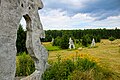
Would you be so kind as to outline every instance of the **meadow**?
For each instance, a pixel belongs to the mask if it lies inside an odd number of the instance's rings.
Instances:
[[[96,43],[96,46],[92,48],[88,46],[89,47],[84,47],[80,45],[76,44],[77,46],[78,47],[75,49],[71,49],[73,50],[67,49],[62,49],[58,46],[52,46],[52,43],[50,42],[43,42],[41,43],[45,46],[49,53],[48,61],[51,66],[45,72],[42,77],[43,77],[43,80],[120,80],[120,39],[117,39],[112,42],[112,43],[107,39],[102,39],[100,43]],[[34,72],[35,68],[34,63],[30,56],[24,52],[24,53],[17,56],[16,61],[17,62],[16,67],[17,65],[16,72],[16,76],[27,76]],[[77,49],[79,48],[80,46],[80,49]]]
[[[52,46],[51,42],[46,42],[42,44],[49,50],[49,56],[48,60],[52,60],[55,61],[56,59],[56,55],[59,55],[57,54],[61,55],[62,58],[64,58],[72,54],[76,54],[76,50],[78,51],[78,53],[87,54],[89,54],[97,58],[99,58],[99,63],[103,65],[101,66],[106,66],[104,67],[108,68],[114,72],[116,72],[120,74],[120,39],[117,39],[111,43],[108,39],[102,39],[100,43],[96,43],[96,46],[98,47],[92,48],[85,47],[81,49],[83,50],[77,50],[78,49],[69,50],[70,49],[62,50],[58,48],[60,47],[52,47]],[[50,50],[51,49],[53,50]]]

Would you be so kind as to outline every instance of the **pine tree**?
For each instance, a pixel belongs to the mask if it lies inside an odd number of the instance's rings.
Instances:
[[[17,46],[17,53],[27,52],[26,45],[26,33],[23,29],[22,25],[19,25],[19,27],[17,33],[16,48]]]
[[[67,35],[68,34],[64,34],[62,38],[61,37],[61,42],[60,47],[63,49],[68,49],[69,45],[69,39]]]

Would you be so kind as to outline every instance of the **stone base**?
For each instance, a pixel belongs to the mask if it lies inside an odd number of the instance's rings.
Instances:
[[[36,69],[36,71],[31,74],[31,75],[21,79],[19,80],[41,80],[41,75],[42,75],[39,70],[38,72]]]

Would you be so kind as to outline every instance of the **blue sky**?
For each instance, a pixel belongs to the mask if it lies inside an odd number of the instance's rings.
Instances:
[[[120,28],[120,0],[42,0],[44,5],[44,7],[43,9],[38,11],[39,12],[41,21],[43,25],[44,30],[54,30],[69,29],[92,29],[101,28],[114,29],[115,27]],[[25,22],[22,18],[21,23],[24,27],[25,26]]]

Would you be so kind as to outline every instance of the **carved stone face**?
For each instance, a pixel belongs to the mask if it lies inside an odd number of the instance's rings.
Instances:
[[[38,9],[38,10],[43,8],[43,4],[41,0],[36,0],[35,4],[37,5]]]

